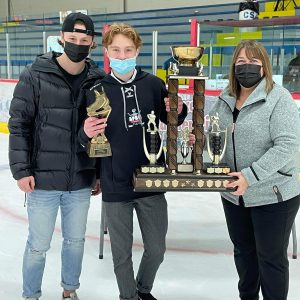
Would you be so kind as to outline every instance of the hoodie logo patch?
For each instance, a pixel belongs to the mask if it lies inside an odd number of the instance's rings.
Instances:
[[[132,127],[138,125],[143,125],[141,117],[138,113],[136,109],[132,109],[132,114],[128,113],[128,127]]]
[[[130,88],[125,87],[125,91],[124,92],[126,96],[126,98],[130,98],[134,97],[134,92],[133,87],[128,87]]]

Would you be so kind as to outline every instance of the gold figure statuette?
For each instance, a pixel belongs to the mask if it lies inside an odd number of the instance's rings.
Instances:
[[[109,100],[103,89],[100,92],[95,90],[95,101],[87,107],[87,115],[91,117],[104,118],[108,118],[112,110],[110,105]],[[107,138],[104,133],[100,133],[92,138],[88,145],[87,152],[90,157],[104,157],[112,155],[111,148]]]

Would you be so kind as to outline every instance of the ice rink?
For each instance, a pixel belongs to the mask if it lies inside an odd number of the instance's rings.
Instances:
[[[158,273],[152,293],[159,300],[231,300],[238,299],[237,284],[237,276],[233,260],[232,247],[228,235],[220,199],[218,193],[166,193],[169,209],[169,228],[167,238],[167,250],[164,261]],[[27,236],[27,216],[24,204],[24,193],[19,191],[11,175],[8,164],[8,135],[0,134],[0,239],[0,299],[7,300],[21,299],[22,285],[21,275],[22,257]],[[114,274],[110,249],[109,237],[105,235],[104,254],[104,260],[98,260],[101,196],[92,198],[88,221],[85,251],[81,281],[81,286],[77,293],[81,300],[118,300],[118,290]],[[60,249],[62,240],[60,230],[60,216],[58,216],[56,230],[53,236],[52,246],[47,255],[47,262],[42,286],[43,294],[41,300],[61,300],[60,275]],[[290,259],[290,285],[289,300],[300,300],[300,247],[299,245],[297,260]],[[141,236],[135,219],[134,245],[133,249],[134,265],[136,270],[142,254],[142,247]],[[299,215],[296,221],[298,232],[298,245],[300,234]],[[292,241],[290,243],[289,255],[291,256]]]

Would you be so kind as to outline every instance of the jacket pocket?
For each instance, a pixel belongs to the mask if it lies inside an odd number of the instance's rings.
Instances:
[[[294,175],[286,173],[279,171],[276,172],[279,173],[279,174],[284,176],[291,177]]]
[[[278,186],[274,185],[273,188],[273,190],[278,200],[278,202],[283,202],[283,199],[281,194],[278,188]]]

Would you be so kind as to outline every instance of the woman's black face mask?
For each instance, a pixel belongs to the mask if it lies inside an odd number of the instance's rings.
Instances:
[[[258,83],[262,79],[261,72],[261,67],[260,65],[252,64],[244,64],[240,65],[236,65],[235,68],[235,76],[236,80],[240,83],[240,85],[246,88],[248,88],[252,87]]]
[[[77,63],[82,61],[89,55],[90,49],[90,45],[79,45],[65,41],[64,50],[64,51],[70,60]]]

